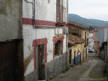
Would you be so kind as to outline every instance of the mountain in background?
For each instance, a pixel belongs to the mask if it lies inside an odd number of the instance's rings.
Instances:
[[[76,22],[80,24],[82,24],[86,26],[100,27],[108,27],[108,21],[104,21],[96,19],[90,19],[84,18],[80,16],[73,14],[69,14],[68,17],[69,20]]]

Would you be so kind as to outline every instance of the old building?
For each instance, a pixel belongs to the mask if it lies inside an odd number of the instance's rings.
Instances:
[[[99,55],[102,60],[104,60],[105,64],[105,75],[107,78],[108,81],[108,27],[102,27],[98,29],[97,28],[97,32],[103,31],[103,35],[102,33],[103,37],[102,44],[100,47],[100,54]],[[102,38],[101,36],[100,38]]]
[[[82,25],[76,23],[72,21],[69,21],[68,25],[69,27],[69,37],[68,35],[69,39],[69,43],[68,41],[69,45],[68,48],[69,46],[69,64],[72,65],[80,63],[82,63],[87,59],[88,51],[87,53],[88,43],[88,39],[89,29],[86,27]]]
[[[82,31],[81,38],[84,39],[84,53],[83,51],[84,55],[81,55],[84,57],[80,57],[83,59],[81,61],[83,62],[87,60],[88,56],[88,46],[89,34],[89,28],[85,26],[82,26]]]
[[[91,30],[89,34],[88,47],[88,51],[90,52],[94,52],[95,51],[94,48],[94,39],[93,32]]]
[[[24,48],[24,76],[26,81],[46,80],[47,80],[55,76],[56,76],[66,69],[67,63],[67,57],[66,50],[67,42],[67,38],[66,34],[68,31],[66,24],[67,24],[67,3],[68,0],[23,0],[23,14],[22,18],[23,30]]]
[[[0,0],[0,49],[0,81],[23,81],[23,79],[27,81],[48,80],[49,79],[55,76],[56,76],[66,69],[67,63],[67,53],[66,55],[67,49],[67,38],[66,34],[68,33],[67,22],[68,3],[67,1],[69,0]]]
[[[104,58],[106,66],[105,64],[105,70],[107,79],[108,81],[108,27],[105,27],[104,30],[104,44],[103,42],[104,50]]]
[[[21,21],[21,14],[22,10],[21,8],[22,4],[21,6],[22,1],[20,0],[0,0],[0,81],[22,81],[23,77],[23,46],[22,35],[21,28],[22,30]]]
[[[105,41],[107,37],[106,35],[107,27],[97,27],[99,28],[95,28],[92,32],[93,32],[94,40],[94,46],[96,53],[96,55],[101,56],[103,55],[101,54],[105,51],[103,51],[103,46]],[[102,58],[103,58],[103,57],[102,56]]]
[[[98,35],[99,30],[95,29],[93,32],[94,40],[94,48],[96,52],[97,57],[100,53],[100,43],[99,39],[97,35]]]

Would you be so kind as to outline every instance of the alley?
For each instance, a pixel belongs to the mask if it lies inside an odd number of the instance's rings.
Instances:
[[[84,63],[80,65],[75,66],[70,69],[66,72],[63,73],[57,77],[49,81],[105,81],[104,72],[104,62],[98,57],[94,55],[89,55],[88,59],[89,60]]]

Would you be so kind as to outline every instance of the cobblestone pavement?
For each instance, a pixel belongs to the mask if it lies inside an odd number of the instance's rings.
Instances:
[[[80,65],[77,65],[71,68],[67,71],[64,73],[63,73],[49,81],[105,81],[104,72],[104,62],[96,56],[92,55],[90,56],[89,56],[87,61],[84,63]]]

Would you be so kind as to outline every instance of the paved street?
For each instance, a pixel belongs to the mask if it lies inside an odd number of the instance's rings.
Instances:
[[[77,65],[68,70],[67,72],[63,73],[51,80],[49,81],[105,81],[104,72],[104,62],[100,59],[92,54],[92,55],[89,56],[88,61],[80,65]]]

